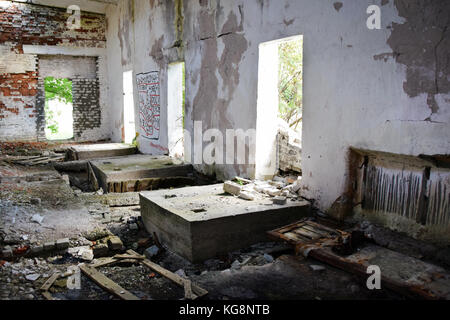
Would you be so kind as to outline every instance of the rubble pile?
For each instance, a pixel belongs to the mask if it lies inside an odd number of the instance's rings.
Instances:
[[[257,199],[267,198],[267,197],[271,198],[274,204],[283,205],[287,203],[288,199],[294,200],[298,200],[302,197],[300,196],[301,180],[301,176],[290,176],[284,177],[276,176],[271,180],[264,181],[260,180],[250,180],[238,177],[235,178],[229,181],[225,181],[223,186],[224,192],[238,197],[242,199],[251,201]]]

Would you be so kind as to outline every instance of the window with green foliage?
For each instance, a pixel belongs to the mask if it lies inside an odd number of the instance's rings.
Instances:
[[[303,79],[302,75],[303,63],[303,41],[301,37],[295,39],[281,42],[278,47],[279,53],[279,80],[278,84],[279,92],[279,116],[288,123],[290,127],[296,130],[301,122],[302,120],[302,83]]]
[[[72,82],[68,79],[59,79],[52,77],[46,77],[44,81],[45,93],[45,105],[46,135],[49,140],[59,140],[73,138],[73,123],[72,114],[73,108],[72,104],[73,100],[72,89]]]

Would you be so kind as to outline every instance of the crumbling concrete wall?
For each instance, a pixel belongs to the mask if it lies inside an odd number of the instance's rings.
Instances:
[[[38,63],[40,55],[52,55],[59,54],[79,56],[98,56],[97,65],[94,70],[98,73],[98,102],[95,107],[102,112],[100,120],[85,126],[78,125],[79,130],[75,136],[75,140],[96,140],[108,138],[107,103],[107,76],[106,61],[102,51],[106,46],[106,20],[105,15],[81,12],[81,29],[70,30],[67,25],[67,21],[70,15],[63,9],[54,8],[12,1],[0,1],[0,141],[27,141],[44,140],[43,128],[45,120],[43,104],[43,78],[39,76]],[[64,61],[68,65],[59,69],[83,70],[84,65],[71,66],[70,62]]]
[[[277,136],[277,166],[281,171],[288,172],[293,171],[299,174],[301,173],[301,148],[299,144],[293,142],[287,130],[279,129]]]
[[[193,135],[193,121],[203,121],[203,130],[215,127],[224,133],[227,128],[251,129],[256,127],[258,72],[258,47],[260,43],[300,34],[304,35],[304,66],[302,162],[304,196],[316,199],[316,203],[323,209],[327,209],[347,188],[349,175],[347,154],[350,146],[409,155],[428,154],[448,154],[450,150],[450,107],[448,60],[449,52],[449,1],[363,0],[319,1],[299,0],[161,1],[119,1],[119,5],[108,9],[108,51],[112,78],[109,84],[120,91],[111,97],[116,132],[122,126],[120,89],[120,74],[129,67],[136,73],[158,71],[161,91],[161,134],[158,140],[139,139],[140,150],[146,153],[167,153],[167,109],[167,64],[181,59],[186,62],[186,111],[185,126]],[[204,165],[198,167],[207,173],[214,173],[219,177],[252,176],[255,167],[251,165]],[[381,29],[367,28],[368,6],[379,5],[381,16]]]

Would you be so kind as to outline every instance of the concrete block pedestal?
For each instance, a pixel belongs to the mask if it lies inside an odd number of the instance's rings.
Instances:
[[[148,232],[157,234],[159,240],[175,252],[195,263],[214,257],[218,255],[249,246],[256,243],[268,240],[266,232],[281,226],[295,222],[310,214],[310,207],[308,201],[290,200],[284,205],[273,204],[270,198],[248,201],[223,193],[223,183],[214,185],[189,187],[173,190],[144,191],[140,193],[141,213],[144,224]]]

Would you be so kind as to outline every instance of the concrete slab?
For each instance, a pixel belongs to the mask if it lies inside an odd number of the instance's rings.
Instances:
[[[189,185],[194,184],[193,171],[192,165],[183,163],[182,161],[166,156],[136,155],[94,160],[90,162],[97,178],[100,186],[105,192],[128,192],[166,188],[179,185]]]
[[[310,214],[310,207],[308,201],[290,200],[284,205],[273,204],[270,198],[248,201],[223,193],[223,183],[214,185],[189,187],[172,190],[164,190],[140,192],[141,214],[146,229],[151,233],[155,232],[161,241],[175,252],[195,263],[204,260],[263,241],[267,240],[266,232],[273,229],[296,221]]]
[[[109,157],[115,157],[120,156],[131,155],[136,153],[136,147],[128,144],[118,143],[107,143],[105,144],[95,144],[77,145],[71,146],[68,150],[68,156],[69,160],[85,160],[102,158]]]

